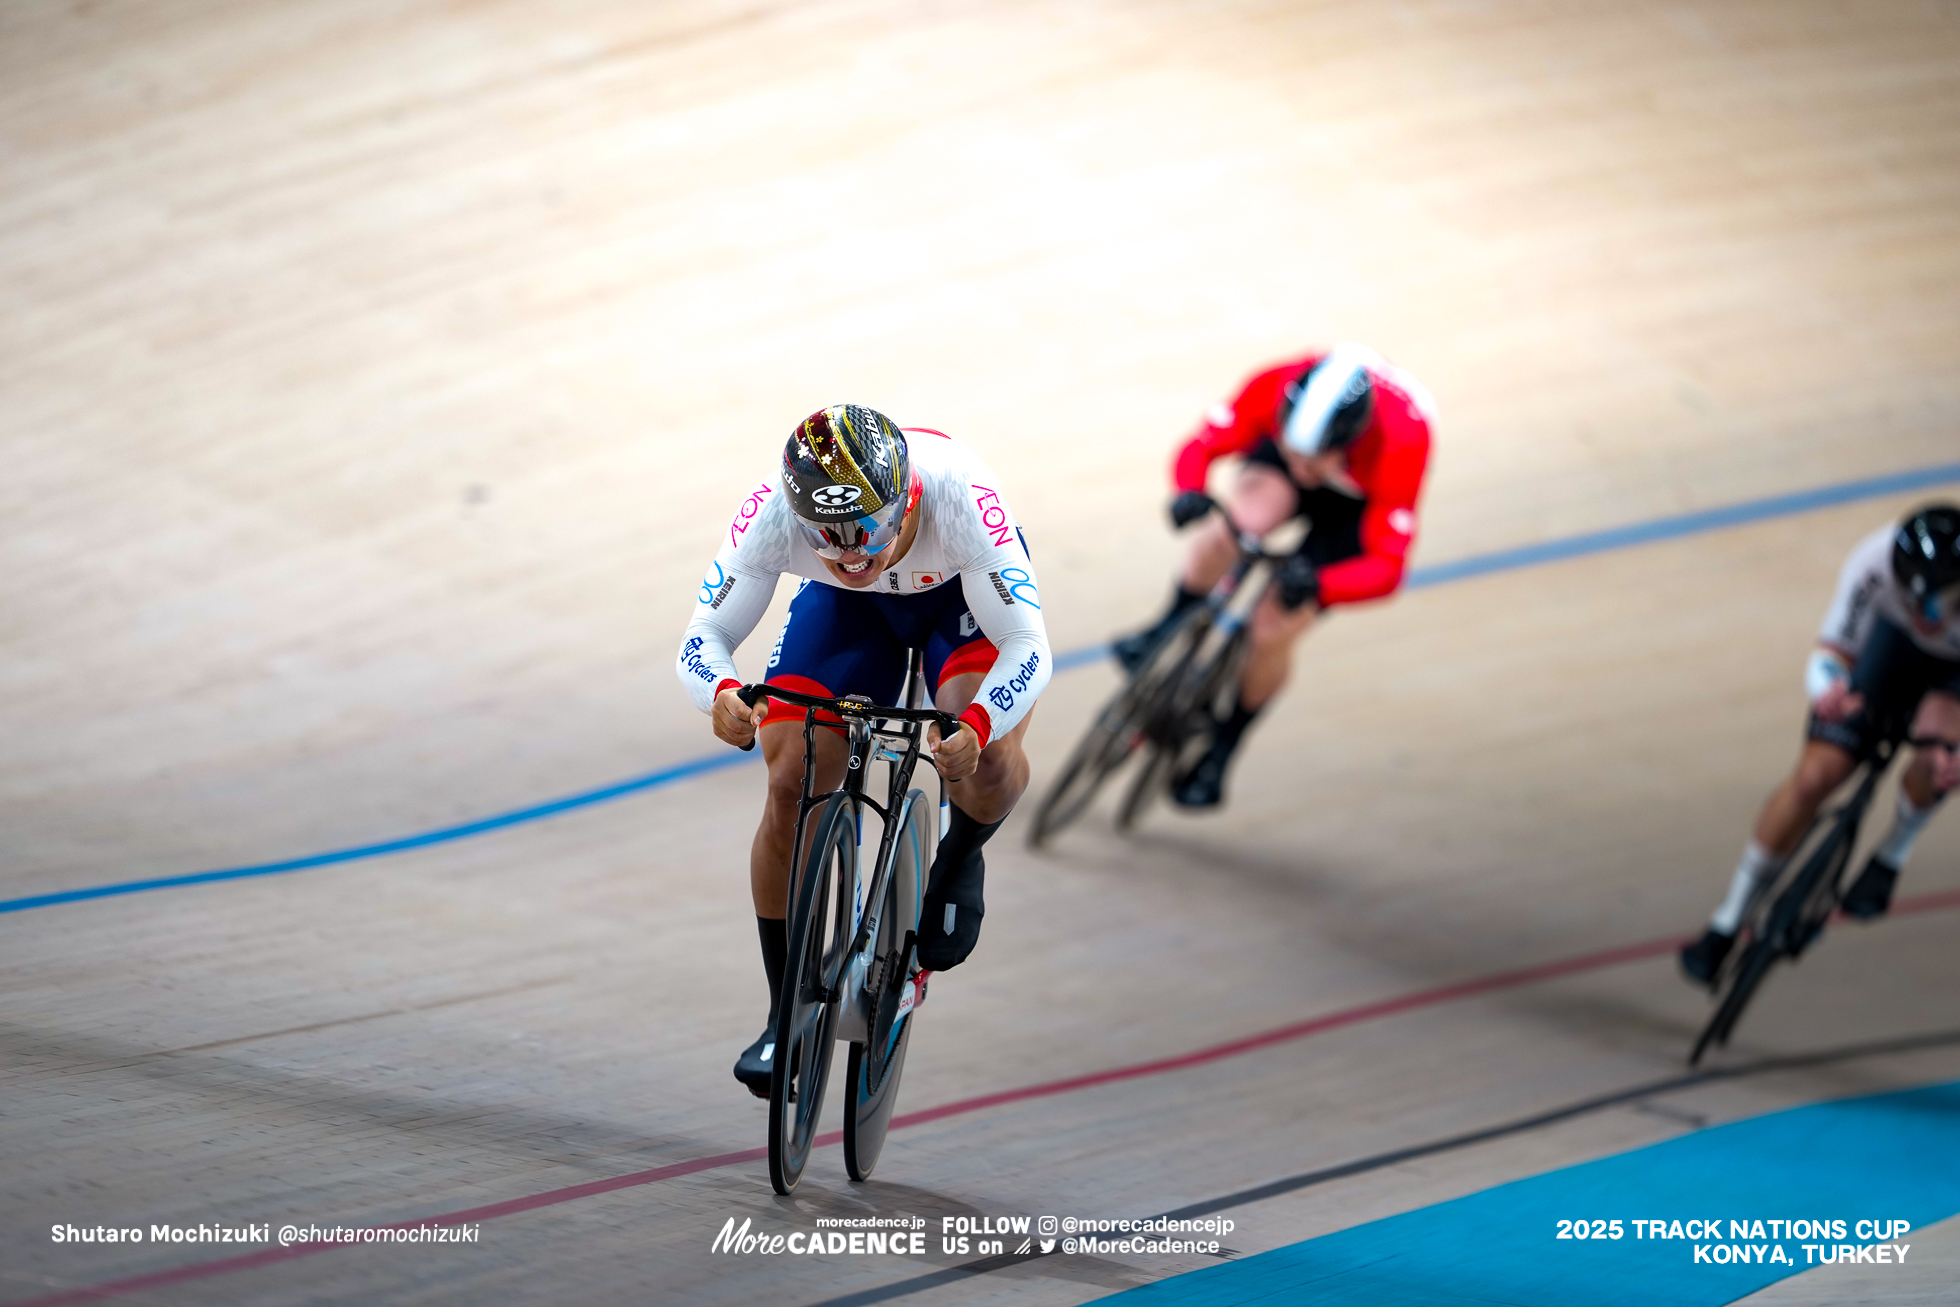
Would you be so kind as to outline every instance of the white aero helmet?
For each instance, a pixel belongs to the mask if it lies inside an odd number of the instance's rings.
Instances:
[[[1374,351],[1358,344],[1346,343],[1334,346],[1319,363],[1288,385],[1285,394],[1287,405],[1281,425],[1281,443],[1291,451],[1310,456],[1344,450],[1360,437],[1372,414],[1374,386],[1369,369],[1385,367],[1385,361]]]

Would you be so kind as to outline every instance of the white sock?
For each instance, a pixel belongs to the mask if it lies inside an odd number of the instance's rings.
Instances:
[[[1723,935],[1732,936],[1738,932],[1744,916],[1759,887],[1772,881],[1784,865],[1785,859],[1770,854],[1753,839],[1746,846],[1734,875],[1727,895],[1710,919],[1710,928]]]
[[[1895,820],[1890,831],[1875,851],[1875,856],[1886,865],[1896,870],[1902,869],[1910,855],[1914,845],[1938,806],[1941,796],[1923,810],[1915,805],[1902,789],[1899,794]]]

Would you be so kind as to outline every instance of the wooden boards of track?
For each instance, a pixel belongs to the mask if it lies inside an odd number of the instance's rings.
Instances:
[[[1321,339],[1367,339],[1427,382],[1443,408],[1417,560],[1428,563],[1954,457],[1954,31],[1937,10],[1907,4],[1394,6],[626,6],[17,8],[0,19],[0,278],[0,441],[3,893],[14,896],[310,854],[502,813],[714,751],[668,667],[703,562],[789,422],[845,396],[970,440],[999,471],[1032,542],[1057,648],[1091,645],[1157,605],[1177,547],[1161,518],[1170,445],[1251,368]],[[906,1106],[928,1107],[1163,1058],[1300,1019],[1694,925],[1718,892],[1753,806],[1795,748],[1800,659],[1844,549],[1905,496],[1406,595],[1329,621],[1249,748],[1226,819],[1157,818],[1131,843],[1092,823],[1038,859],[1004,833],[991,855],[988,937],[972,963],[935,985],[906,1074]],[[757,1147],[762,1120],[726,1075],[759,1010],[743,864],[760,778],[741,767],[476,839],[290,875],[5,916],[9,1112],[0,1127],[0,1283],[8,1301],[195,1261],[175,1248],[54,1248],[51,1221],[406,1220]],[[789,1224],[865,1212],[1158,1211],[1670,1075],[1703,1008],[1657,961],[1433,1007],[1177,1072],[972,1112],[895,1134],[872,1188],[847,1187],[832,1154],[791,1207],[745,1162],[537,1208],[489,1224],[481,1247],[328,1255],[145,1291],[157,1302],[795,1300],[894,1283],[907,1269],[716,1262],[703,1251],[728,1215]],[[1237,1247],[1250,1252],[1737,1115],[1957,1073],[1936,1048],[1717,1085],[1314,1187],[1246,1210]],[[1937,1026],[1955,980],[1944,917],[1836,933],[1753,1012],[1734,1056],[1829,1047]],[[933,1297],[1071,1303],[1184,1266],[1107,1259],[1006,1269]],[[1057,679],[1031,733],[1039,784],[1110,681],[1093,667]],[[1960,835],[1936,825],[1904,892],[1952,888]]]

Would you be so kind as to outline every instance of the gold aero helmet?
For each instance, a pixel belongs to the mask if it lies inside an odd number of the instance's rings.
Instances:
[[[799,424],[786,443],[783,460],[783,488],[807,544],[823,558],[835,560],[848,550],[875,556],[893,544],[917,492],[905,436],[888,417],[868,407],[837,403],[813,413]]]

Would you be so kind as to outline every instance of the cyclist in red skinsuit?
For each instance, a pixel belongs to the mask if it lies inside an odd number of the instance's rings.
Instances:
[[[1388,596],[1400,586],[1416,529],[1416,507],[1428,456],[1435,405],[1419,382],[1363,346],[1339,345],[1254,374],[1230,404],[1216,406],[1175,457],[1172,520],[1180,528],[1205,516],[1215,504],[1204,489],[1211,462],[1230,455],[1245,457],[1226,509],[1232,523],[1261,536],[1297,515],[1311,523],[1300,549],[1280,568],[1280,584],[1254,614],[1249,652],[1234,712],[1216,727],[1211,748],[1173,787],[1173,798],[1186,807],[1210,807],[1221,801],[1226,768],[1249,723],[1285,683],[1292,647],[1323,608]],[[1113,644],[1117,658],[1134,671],[1191,606],[1201,602],[1237,554],[1236,540],[1224,517],[1210,518],[1191,543],[1169,610],[1154,625]]]

